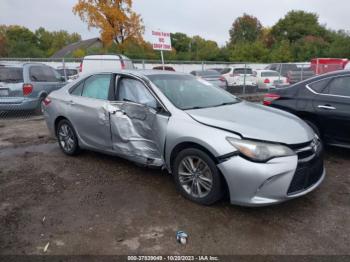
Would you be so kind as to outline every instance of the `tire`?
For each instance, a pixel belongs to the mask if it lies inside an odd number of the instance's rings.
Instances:
[[[210,205],[216,202],[222,198],[224,193],[222,177],[213,160],[210,156],[201,150],[194,148],[188,148],[180,152],[176,157],[173,166],[173,177],[177,188],[182,196],[196,203],[204,205]]]
[[[76,133],[73,127],[69,121],[64,119],[59,122],[56,129],[56,134],[60,148],[66,155],[72,156],[78,154],[80,151],[78,140]]]
[[[38,105],[37,106],[35,110],[34,111],[35,114],[38,115],[42,115],[43,113],[43,108],[42,104],[46,96],[41,96],[39,99]]]
[[[320,139],[321,137],[321,133],[318,127],[312,122],[308,120],[304,119],[304,120],[313,130],[317,135]]]

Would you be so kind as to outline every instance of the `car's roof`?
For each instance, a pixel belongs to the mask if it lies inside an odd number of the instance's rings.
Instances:
[[[145,76],[158,75],[190,75],[185,73],[173,71],[160,70],[142,69],[126,69],[122,70],[118,70],[108,71],[95,72],[88,75],[91,75],[103,73],[121,74],[125,73],[126,74],[130,74],[135,75],[141,77]]]
[[[41,65],[48,66],[42,63],[36,62],[17,62],[3,61],[5,62],[0,62],[0,66],[11,67],[24,67],[26,65]]]

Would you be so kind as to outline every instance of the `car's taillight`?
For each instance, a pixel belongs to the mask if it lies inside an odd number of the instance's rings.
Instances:
[[[264,81],[265,84],[269,84],[270,82],[270,81],[267,77]]]
[[[222,75],[219,79],[220,81],[225,82],[226,80]]]
[[[83,66],[83,62],[81,62],[79,68],[79,72],[82,72]]]
[[[280,95],[271,93],[267,94],[265,94],[264,97],[263,104],[267,106],[271,105],[273,101],[279,99],[280,97]]]
[[[44,105],[47,106],[51,103],[51,99],[48,97],[46,97],[43,101]]]
[[[121,60],[121,69],[125,69],[125,64],[123,60]]]
[[[27,96],[31,94],[33,90],[33,85],[31,84],[23,84],[23,89],[22,87],[23,92],[23,96]]]

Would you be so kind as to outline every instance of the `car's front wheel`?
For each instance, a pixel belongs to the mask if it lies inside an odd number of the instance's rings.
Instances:
[[[209,155],[201,150],[194,148],[189,148],[180,152],[175,159],[173,167],[173,176],[177,187],[181,194],[186,198],[197,203],[205,205],[209,205],[221,199],[223,195],[223,191],[221,174],[217,168],[215,163]]]
[[[70,155],[76,155],[79,151],[80,150],[76,133],[73,127],[69,121],[64,119],[59,122],[57,126],[56,134],[58,139],[59,145],[61,149],[65,154]]]

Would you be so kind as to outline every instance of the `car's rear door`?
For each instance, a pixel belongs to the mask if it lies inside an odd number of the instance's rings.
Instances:
[[[150,89],[142,80],[126,76],[120,76],[117,81],[116,98],[117,101],[110,103],[110,116],[112,137],[113,149],[116,153],[122,155],[131,160],[142,164],[160,166],[164,163],[163,155],[166,136],[167,127],[169,116],[166,112]]]
[[[340,76],[329,80],[327,85],[320,95],[316,95],[313,103],[315,111],[317,112],[318,118],[322,125],[325,137],[328,142],[337,144],[338,143],[350,143],[350,76]]]
[[[93,75],[82,81],[72,88],[71,94],[66,102],[67,106],[67,115],[72,123],[80,138],[84,144],[90,147],[102,150],[111,150],[112,148],[111,142],[110,121],[109,122],[108,102],[113,83],[113,75],[108,73],[104,74],[99,74]]]

